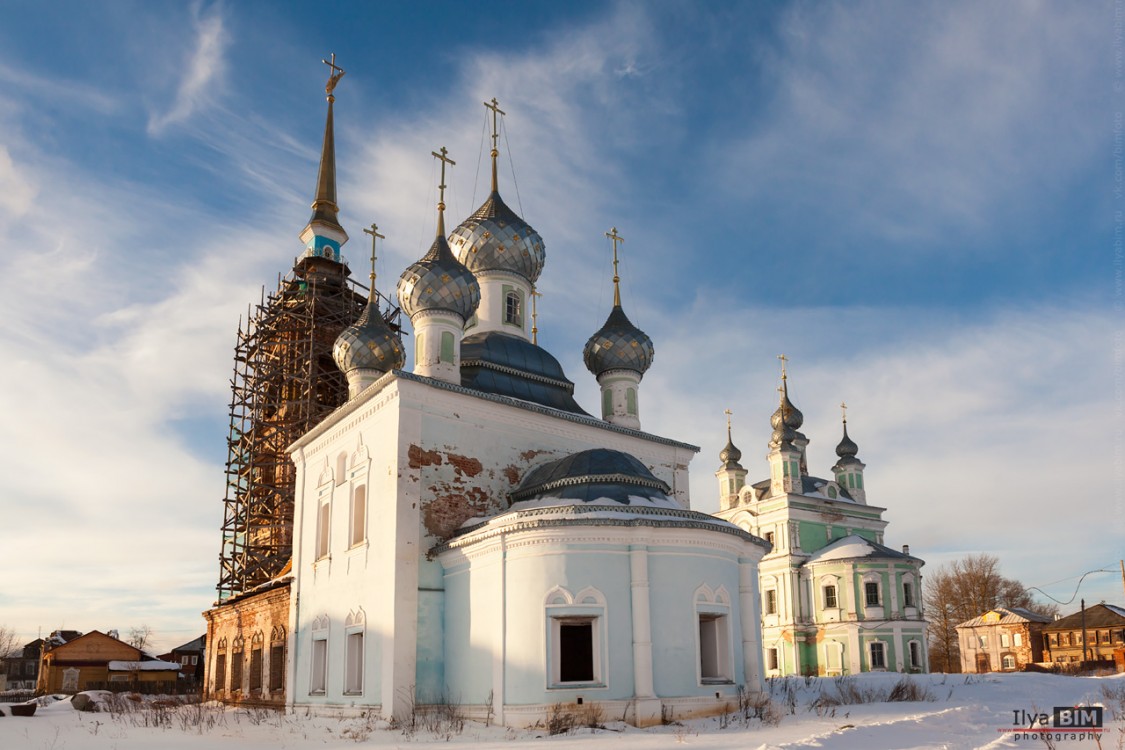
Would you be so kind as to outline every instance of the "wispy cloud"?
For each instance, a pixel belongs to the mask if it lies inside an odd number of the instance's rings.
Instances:
[[[833,213],[848,232],[896,242],[931,241],[945,234],[947,253],[949,232],[961,236],[1006,223],[1090,165],[1107,130],[1098,118],[1104,104],[1091,82],[1098,77],[1098,58],[1089,51],[1098,47],[1105,33],[1096,14],[1078,6],[1026,2],[1017,8],[974,3],[943,3],[924,6],[872,3],[861,6],[796,4],[784,17],[779,38],[764,59],[768,91],[763,114],[741,146],[741,157],[728,162],[738,175],[769,174],[770,180],[751,181],[750,193]],[[726,151],[714,154],[715,165],[728,161]]]
[[[160,135],[167,127],[183,122],[211,103],[225,69],[225,53],[228,40],[219,6],[213,6],[209,12],[202,11],[198,5],[194,9],[193,21],[195,34],[193,49],[182,65],[183,74],[170,107],[162,113],[152,113],[148,123],[149,135]]]

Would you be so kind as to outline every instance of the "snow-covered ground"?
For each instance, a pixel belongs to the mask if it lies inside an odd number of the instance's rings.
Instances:
[[[358,747],[432,747],[465,744],[485,748],[581,748],[635,750],[683,746],[693,748],[820,748],[824,750],[895,750],[913,748],[947,748],[1072,747],[1125,750],[1125,674],[1102,678],[1022,674],[924,675],[911,678],[929,699],[913,702],[870,702],[834,705],[842,686],[832,679],[788,679],[771,681],[773,720],[743,719],[741,714],[644,729],[628,727],[605,716],[605,729],[582,728],[551,737],[545,730],[518,731],[466,722],[459,731],[446,725],[436,732],[422,728],[408,733],[374,720],[321,718],[209,706],[159,707],[134,711],[78,712],[68,699],[41,706],[33,718],[0,717],[0,750],[274,750],[279,748],[337,750]],[[1105,727],[1098,739],[1060,739],[1048,744],[1036,736],[1017,738],[1011,731],[1018,712],[1050,714],[1054,706],[1103,705]],[[892,674],[862,674],[847,679],[842,690],[855,695],[888,694],[901,676]]]

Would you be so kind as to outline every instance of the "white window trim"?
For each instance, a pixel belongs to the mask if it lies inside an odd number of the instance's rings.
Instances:
[[[328,642],[329,636],[329,621],[326,615],[315,619],[312,626],[311,639],[309,695],[326,695],[328,682],[329,664]],[[315,654],[317,642],[324,642],[324,658],[321,666],[318,685]]]
[[[733,633],[734,629],[731,616],[730,597],[725,587],[721,585],[715,590],[704,584],[697,588],[693,596],[695,612],[695,622],[697,682],[700,686],[722,684],[733,684],[735,674]],[[718,664],[718,675],[713,677],[704,677],[702,672],[703,644],[700,631],[701,620],[709,619],[721,621],[716,634],[716,660]]]
[[[563,587],[554,587],[545,596],[545,652],[547,656],[546,688],[550,690],[583,689],[607,689],[608,684],[605,666],[608,662],[607,609],[605,597],[596,588],[588,587],[573,596]],[[589,681],[561,682],[561,625],[567,621],[589,621],[591,625],[593,679]]]

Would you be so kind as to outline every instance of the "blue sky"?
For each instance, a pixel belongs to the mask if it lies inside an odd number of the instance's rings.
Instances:
[[[868,467],[869,502],[888,508],[888,545],[907,544],[932,567],[971,551],[997,554],[1004,573],[1067,601],[1085,570],[1116,567],[1125,550],[1122,267],[1113,242],[1124,206],[1113,133],[1122,101],[1110,5],[1029,3],[272,3],[5,3],[0,10],[0,238],[9,280],[0,296],[3,417],[0,549],[17,574],[0,586],[0,621],[33,638],[38,628],[121,629],[146,621],[169,647],[197,635],[217,577],[227,388],[237,318],[300,250],[324,124],[324,58],[334,51],[347,74],[335,92],[341,220],[354,239],[343,250],[362,270],[368,249],[360,228],[376,221],[387,236],[378,271],[385,292],[432,239],[437,178],[430,152],[444,144],[458,163],[449,180],[450,222],[466,216],[486,197],[485,100],[496,96],[506,112],[500,190],[545,239],[549,259],[541,283],[540,342],[560,359],[588,410],[596,408],[596,385],[581,363],[581,344],[603,322],[611,301],[609,227],[623,234],[623,299],[630,316],[656,343],[656,359],[642,386],[642,423],[647,430],[702,446],[692,466],[693,505],[712,511],[725,407],[734,410],[734,436],[753,475],[762,477],[781,352],[790,356],[791,395],[805,414],[813,474],[828,475],[839,434],[839,401],[849,402],[850,431]],[[1087,577],[1078,595],[1122,603],[1120,571]]]

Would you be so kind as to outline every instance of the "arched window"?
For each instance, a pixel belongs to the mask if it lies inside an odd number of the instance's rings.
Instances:
[[[362,544],[366,538],[366,519],[367,499],[366,486],[362,485],[354,488],[351,502],[350,527],[350,546],[356,546]]]
[[[424,332],[416,332],[415,337],[415,354],[414,361],[416,367],[422,364],[425,360],[423,339],[424,341]]]
[[[637,394],[636,389],[631,387],[626,390],[627,414],[631,416],[636,416],[638,412],[637,401]]]
[[[324,694],[326,689],[329,624],[329,618],[325,615],[315,619],[312,626],[312,656],[310,674],[310,694]]]
[[[441,332],[440,359],[442,363],[454,364],[454,337],[452,333],[448,331]]]
[[[505,323],[521,327],[523,326],[522,310],[523,306],[522,296],[518,290],[508,290],[505,295],[505,312],[504,319]]]
[[[263,680],[263,650],[264,638],[262,632],[259,631],[252,636],[250,663],[249,686],[250,691],[261,691]]]
[[[585,588],[572,597],[566,589],[555,587],[544,597],[548,628],[548,664],[549,686],[553,688],[572,687],[576,684],[599,684],[605,681],[603,666],[605,642],[604,627],[606,600],[601,592],[591,587]]]
[[[364,610],[361,608],[348,614],[345,624],[345,655],[344,694],[359,695],[363,693],[365,624],[366,619]]]
[[[612,391],[607,387],[602,394],[602,408],[603,418],[608,418],[613,415],[613,396]]]

